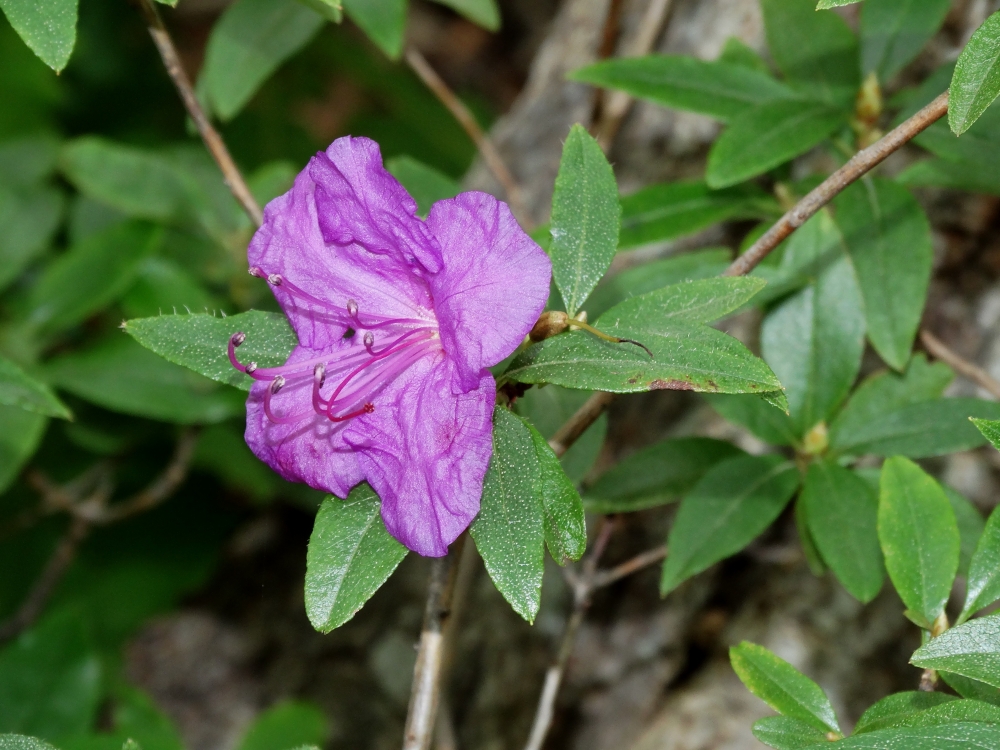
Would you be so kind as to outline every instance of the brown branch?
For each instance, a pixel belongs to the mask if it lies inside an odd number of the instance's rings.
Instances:
[[[604,392],[595,392],[553,436],[548,442],[557,457],[561,457],[590,426],[595,422],[615,398],[616,394]]]
[[[418,50],[410,46],[405,53],[405,59],[414,72],[456,119],[474,143],[487,166],[504,189],[512,210],[521,224],[528,230],[534,227],[524,202],[521,189],[493,144],[480,125],[471,111],[448,86]]]
[[[955,371],[986,390],[996,398],[1000,400],[1000,382],[993,378],[983,369],[954,352],[928,330],[924,329],[920,334],[921,340],[928,352],[951,367]]]
[[[846,164],[835,172],[801,200],[747,250],[730,265],[723,275],[728,276],[739,276],[748,273],[785,239],[847,187],[859,179],[947,113],[949,97],[947,91],[871,146],[860,151]]]
[[[594,578],[594,587],[599,588],[609,585],[637,572],[664,559],[669,552],[665,545],[660,546],[639,554],[629,560],[610,569],[598,572]]]
[[[201,106],[189,79],[183,68],[176,48],[152,0],[137,0],[151,35],[163,61],[164,65],[178,92],[188,113],[194,122],[206,146],[223,174],[225,182],[236,199],[255,225],[260,226],[263,220],[262,211],[230,154],[221,136],[211,123]]]

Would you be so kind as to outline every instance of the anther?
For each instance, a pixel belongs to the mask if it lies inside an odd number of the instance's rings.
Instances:
[[[281,286],[283,279],[282,275],[276,274],[270,274],[267,278],[268,283],[272,284],[274,286]]]
[[[251,266],[248,270],[249,274],[254,277],[259,277],[261,278],[265,276],[261,268],[255,266]]]
[[[372,348],[374,343],[374,335],[370,331],[365,333],[363,340],[365,346],[370,352]]]
[[[270,386],[270,391],[272,395],[278,393],[285,384],[285,377],[278,375],[272,382]]]
[[[246,334],[243,332],[238,332],[233,334],[231,338],[231,342],[234,347],[238,347],[242,345],[246,339]]]
[[[370,402],[364,404],[363,409],[364,412],[370,414],[374,412],[375,408],[374,404]]]
[[[246,367],[246,373],[251,374],[258,369],[258,365],[255,361],[251,361]]]
[[[325,382],[325,364],[319,363],[314,368],[314,381],[317,388],[322,388]]]
[[[352,318],[356,318],[358,311],[358,306],[357,302],[350,298],[347,302],[347,309],[348,315]]]

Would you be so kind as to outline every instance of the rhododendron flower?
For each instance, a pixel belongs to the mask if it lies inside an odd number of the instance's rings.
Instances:
[[[417,218],[415,201],[383,167],[378,145],[369,139],[344,137],[313,158],[289,192],[271,202],[247,252],[252,274],[267,279],[300,342],[283,366],[268,368],[238,362],[235,350],[245,338],[234,334],[229,349],[232,364],[256,378],[247,403],[246,441],[255,454],[285,478],[345,497],[353,486],[366,479],[382,499],[381,513],[388,531],[407,547],[423,555],[440,557],[476,516],[491,451],[495,381],[487,369],[512,354],[543,310],[549,291],[551,264],[545,253],[522,230],[505,204],[486,194],[471,191],[434,204],[426,221]]]

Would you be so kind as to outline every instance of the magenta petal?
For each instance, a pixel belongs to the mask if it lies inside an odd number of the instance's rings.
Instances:
[[[287,480],[305,483],[314,488],[332,493],[345,499],[351,488],[363,479],[354,450],[343,440],[348,423],[335,423],[313,411],[312,402],[312,376],[297,381],[290,381],[272,400],[272,408],[281,415],[303,414],[307,417],[292,424],[272,423],[265,414],[263,407],[264,393],[270,385],[270,381],[260,381],[254,384],[247,402],[247,418],[245,439],[254,454]],[[320,353],[299,345],[288,359],[289,363],[311,359]]]
[[[440,251],[432,235],[416,215],[417,205],[402,185],[384,168],[378,145],[372,139],[346,137],[337,139],[311,162],[308,171],[318,187],[316,192],[320,227],[326,242],[341,246],[357,244],[374,254],[390,256],[407,265],[414,266],[413,271],[437,272],[441,266]]]
[[[482,369],[496,364],[513,352],[533,326],[544,309],[550,289],[551,263],[547,255],[520,227],[506,204],[485,193],[468,192],[433,204],[427,223],[442,249],[444,268],[430,280],[444,349],[456,360],[462,389],[476,387]]]
[[[381,511],[387,530],[408,548],[426,556],[443,557],[451,543],[467,528],[479,511],[483,482],[492,451],[492,412],[495,401],[495,382],[488,372],[481,373],[477,387],[455,396],[455,367],[450,358],[441,354],[421,360],[385,389],[373,414],[354,421],[344,438],[358,449],[358,461],[364,475],[383,501]]]

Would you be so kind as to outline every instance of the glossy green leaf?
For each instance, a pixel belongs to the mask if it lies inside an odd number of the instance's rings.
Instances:
[[[391,58],[398,57],[402,49],[406,20],[407,0],[343,0],[343,6],[346,13],[383,52]]]
[[[306,612],[312,625],[320,632],[327,633],[351,619],[389,577],[407,553],[407,549],[387,533],[380,514],[380,500],[366,483],[354,488],[346,500],[331,498],[324,501],[317,515],[308,548],[305,587]]]
[[[855,735],[840,741],[837,750],[912,750],[982,750],[995,747],[1000,743],[1000,726],[979,722],[950,722],[944,724],[922,727],[905,727],[891,728]]]
[[[54,386],[113,411],[183,424],[196,423],[214,423],[244,413],[244,394],[222,388],[208,379],[167,361],[120,334],[114,335],[91,348],[61,356],[49,362],[42,371]]]
[[[951,487],[943,486],[956,517],[960,535],[960,553],[958,575],[962,577],[967,577],[972,557],[985,528],[985,521],[980,512],[973,503]]]
[[[621,214],[617,185],[612,169],[595,139],[581,125],[574,125],[564,145],[553,197],[551,229],[552,241],[549,252],[552,258],[554,283],[561,293],[569,315],[574,315],[604,275],[616,252]]]
[[[1000,450],[1000,419],[984,419],[970,418],[976,427],[995,449]]]
[[[945,671],[940,671],[939,675],[947,685],[954,689],[958,694],[965,698],[981,701],[1000,707],[1000,688],[994,687],[978,680]]]
[[[163,238],[162,230],[151,225],[131,222],[114,226],[109,229],[89,237],[46,266],[45,270],[32,289],[28,299],[28,324],[47,332],[56,332],[73,326],[115,300],[129,288],[142,261],[156,250]]]
[[[959,674],[1000,688],[1000,614],[971,620],[948,630],[939,636],[932,639],[914,653],[910,663],[922,668],[931,668]]]
[[[586,550],[587,537],[584,510],[580,495],[546,440],[530,422],[525,422],[533,443],[538,466],[538,475],[534,484],[544,511],[544,536],[549,551],[555,561],[561,565],[571,560],[578,560]]]
[[[24,735],[14,734],[0,734],[0,750],[56,750],[53,746],[46,742],[37,738]]]
[[[55,395],[47,385],[32,378],[14,362],[0,355],[0,405],[12,406],[47,416],[70,419],[71,415],[70,411]]]
[[[57,73],[65,67],[75,46],[78,8],[78,0],[0,0],[0,6],[11,25],[34,53]]]
[[[0,424],[4,424],[4,429],[0,431],[0,492],[6,490],[17,476],[23,466],[35,452],[44,434],[48,419],[42,415],[24,410],[19,407],[0,405]]]
[[[530,432],[522,420],[502,407],[494,409],[494,452],[485,478],[480,512],[470,528],[470,533],[496,587],[517,613],[529,622],[533,622],[540,604],[545,542],[545,511],[535,487],[539,469]]]
[[[940,27],[951,6],[951,0],[867,0],[862,7],[860,27],[862,74],[876,72],[880,81],[887,82],[913,60]]]
[[[774,60],[789,82],[811,96],[819,97],[839,105],[850,105],[860,83],[857,39],[844,20],[834,13],[823,11],[817,12],[814,0],[761,0],[768,46]]]
[[[964,700],[948,701],[907,718],[902,721],[902,726],[933,726],[963,721],[984,722],[1000,726],[1000,708],[984,701]]]
[[[818,0],[816,8],[818,10],[829,9],[837,7],[840,7],[861,2],[863,0]]]
[[[709,154],[706,176],[707,185],[713,188],[725,188],[751,179],[785,163],[818,145],[846,122],[842,112],[822,102],[791,99],[775,101],[758,106],[734,118],[713,146]]]
[[[249,727],[237,746],[236,750],[290,750],[304,745],[323,746],[329,733],[329,728],[326,716],[320,708],[310,703],[299,701],[286,700],[275,705],[262,712]]]
[[[743,455],[742,451],[731,443],[710,438],[694,437],[670,439],[658,442],[630,455],[602,474],[585,492],[584,503],[587,509],[593,512],[610,514],[636,511],[676,501],[687,492],[713,467],[724,460]]]
[[[245,364],[255,360],[261,368],[282,365],[298,342],[284,315],[277,313],[250,311],[227,317],[199,313],[195,314],[164,315],[127,321],[122,325],[123,330],[145,347],[171,362],[181,365],[209,378],[249,391],[253,381],[250,377],[234,368],[228,359],[228,344],[233,334],[239,332],[246,333],[246,340],[237,351],[237,357]]]
[[[720,415],[729,421],[744,427],[754,435],[770,445],[778,446],[795,444],[799,438],[794,424],[789,415],[757,395],[704,394],[704,398]]]
[[[958,619],[959,623],[963,622],[976,612],[1000,599],[1000,509],[994,509],[989,518],[977,545],[969,569],[965,604]]]
[[[239,0],[229,6],[213,27],[206,50],[199,88],[206,95],[212,109],[221,119],[228,120],[238,114],[272,73],[286,60],[297,52],[319,31],[325,20],[320,14],[296,0]]]
[[[737,646],[730,648],[730,660],[734,670],[748,690],[781,714],[804,722],[821,731],[840,731],[833,708],[828,698],[819,685],[763,646],[744,641]]]
[[[779,99],[795,98],[796,93],[766,73],[748,68],[719,61],[710,62],[683,55],[651,55],[643,57],[624,57],[608,59],[570,73],[569,79],[590,83],[596,86],[622,90],[632,95],[661,105],[708,115],[723,121],[727,121],[761,104]]]
[[[884,570],[877,528],[878,514],[878,498],[865,481],[858,477],[851,471],[831,461],[814,462],[809,468],[801,496],[811,537],[825,562],[848,591],[856,598],[866,603],[874,599],[882,587]]]
[[[485,29],[492,31],[499,30],[501,23],[500,11],[496,0],[433,0],[433,1],[452,8],[462,15]]]
[[[927,295],[933,254],[929,223],[921,207],[905,188],[886,180],[876,179],[857,183],[836,198],[837,220],[856,270],[864,300],[869,340],[888,365],[902,371],[908,360]]]
[[[586,391],[569,389],[556,386],[548,386],[543,388],[532,388],[516,401],[515,408],[517,413],[527,418],[543,436],[549,439],[570,419],[592,394]],[[574,482],[579,482],[589,473],[603,446],[607,432],[607,413],[600,416],[576,441],[559,460],[568,477]]]
[[[947,702],[957,700],[954,696],[938,692],[908,691],[889,695],[868,708],[857,722],[853,733],[857,734],[879,730],[896,726],[917,714]]]
[[[927,630],[942,611],[948,599],[958,566],[960,539],[955,517],[945,492],[936,481],[910,460],[901,457],[887,459],[882,469],[878,513],[878,534],[889,575],[898,593],[910,612]]]
[[[761,353],[784,387],[792,421],[800,436],[814,425],[829,418],[847,395],[859,372],[864,348],[865,323],[859,287],[850,261],[844,255],[820,272],[814,282],[777,306],[764,319],[761,329]],[[817,217],[827,222],[831,231],[836,234],[836,228],[828,217]]]
[[[752,727],[753,736],[761,742],[777,750],[798,750],[822,743],[828,743],[827,732],[821,731],[807,723],[790,717],[782,716],[772,716],[758,720]]]
[[[660,587],[661,594],[665,595],[677,587],[681,582],[742,549],[767,528],[779,515],[798,487],[799,477],[793,465],[778,456],[771,455],[758,457],[751,456],[728,459],[711,468],[682,500],[668,539],[669,554],[663,569]]]
[[[17,278],[23,270],[45,250],[52,241],[62,218],[64,202],[61,193],[50,187],[42,185],[33,185],[8,187],[0,183],[0,226],[4,227],[0,235],[0,291]]]
[[[408,156],[399,156],[386,160],[385,167],[406,189],[417,203],[420,216],[426,216],[436,201],[451,198],[462,192],[461,186],[451,178],[413,158]]]
[[[950,127],[955,134],[960,135],[969,129],[1000,93],[1000,13],[993,13],[975,32],[963,50],[957,62],[951,84],[948,118]]]

